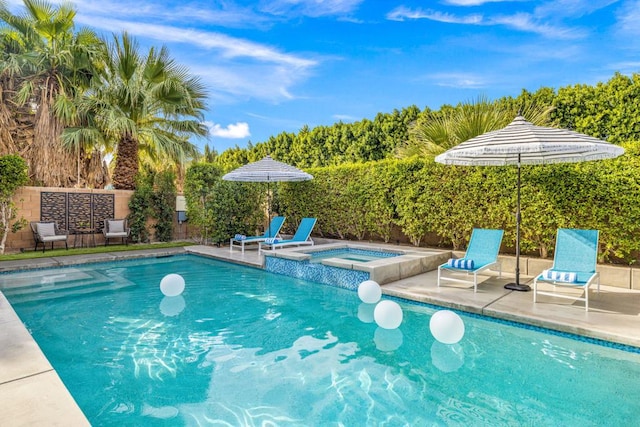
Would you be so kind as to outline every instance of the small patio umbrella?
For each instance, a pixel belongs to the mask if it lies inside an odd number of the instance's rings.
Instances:
[[[271,221],[271,210],[270,187],[270,182],[283,182],[288,181],[290,182],[312,180],[313,176],[290,165],[272,159],[270,155],[268,155],[260,160],[240,167],[224,175],[222,179],[228,181],[255,182],[267,182],[267,188],[269,225]],[[270,229],[267,234],[270,235]]]
[[[516,239],[516,260],[515,283],[508,283],[504,288],[520,291],[529,291],[530,287],[520,283],[520,270],[519,266],[520,250],[520,202],[521,164],[567,163],[598,160],[618,157],[624,153],[624,149],[599,139],[564,129],[536,126],[526,120],[519,115],[503,129],[486,133],[468,140],[435,157],[436,162],[452,165],[479,166],[497,166],[514,165],[518,166],[517,181]]]

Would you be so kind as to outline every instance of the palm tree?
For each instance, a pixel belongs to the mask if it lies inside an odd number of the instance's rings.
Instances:
[[[186,69],[176,64],[169,56],[168,50],[163,46],[159,51],[152,47],[145,56],[140,53],[137,42],[125,32],[120,38],[115,34],[113,43],[107,45],[106,65],[104,72],[79,103],[79,111],[84,119],[83,126],[66,129],[64,137],[68,144],[88,143],[92,145],[101,145],[114,153],[115,165],[112,179],[115,189],[135,189],[135,178],[141,163],[167,166],[167,164],[182,165],[190,158],[197,156],[197,149],[189,140],[190,136],[203,136],[208,133],[203,121],[205,90],[199,79],[190,76]]]
[[[21,15],[12,15],[4,1],[0,2],[0,19],[4,24],[0,32],[4,49],[0,63],[0,74],[4,92],[2,100],[5,108],[14,112],[13,127],[24,121],[30,122],[31,131],[21,134],[14,129],[13,134],[22,141],[14,141],[30,166],[31,181],[49,186],[68,186],[78,179],[74,176],[77,161],[73,152],[62,146],[59,138],[65,124],[70,123],[74,113],[72,100],[87,87],[95,74],[102,43],[93,31],[86,29],[75,30],[74,24],[75,10],[68,4],[53,6],[45,1],[33,0],[24,0],[25,13]]]
[[[526,107],[523,111],[519,111],[506,102],[492,102],[484,97],[479,97],[477,100],[463,103],[454,108],[445,106],[440,111],[431,113],[420,118],[409,127],[409,140],[396,148],[396,157],[409,157],[415,155],[426,157],[432,157],[469,139],[487,132],[501,129],[510,123],[519,112],[531,122],[538,125],[548,124],[552,107],[541,107],[531,104]]]

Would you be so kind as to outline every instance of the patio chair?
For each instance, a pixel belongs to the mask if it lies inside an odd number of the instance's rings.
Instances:
[[[470,240],[467,250],[464,257],[460,259],[451,259],[446,263],[438,266],[437,286],[440,287],[442,281],[448,281],[473,284],[474,289],[474,293],[477,292],[478,274],[486,270],[497,267],[499,272],[499,277],[501,277],[501,263],[498,259],[499,251],[503,237],[504,231],[500,229],[482,229],[474,228]],[[473,280],[444,276],[442,273],[446,271],[457,274],[462,273],[473,276]]]
[[[317,219],[315,218],[303,218],[294,235],[291,239],[287,239],[281,240],[277,238],[266,239],[265,241],[259,243],[259,254],[263,249],[263,247],[269,247],[273,252],[277,248],[288,247],[286,246],[314,245],[313,241],[310,237],[312,231],[316,223]]]
[[[533,294],[533,302],[537,303],[537,295],[545,295],[585,302],[585,312],[589,307],[589,288],[593,283],[597,283],[597,293],[600,289],[600,274],[596,271],[599,230],[565,229],[560,228],[557,232],[554,260],[552,268],[544,271],[534,279]],[[572,288],[584,288],[584,298],[557,292],[557,287]],[[553,290],[538,290],[539,283],[553,283]]]
[[[128,246],[128,238],[130,234],[130,228],[128,228],[128,224],[127,219],[105,219],[104,224],[103,232],[105,240],[105,246],[107,246],[109,242],[109,239],[116,238],[121,238],[123,243]]]
[[[271,221],[269,226],[262,235],[258,236],[245,236],[237,234],[232,238],[230,240],[230,251],[232,252],[234,246],[241,246],[241,252],[244,254],[245,244],[250,243],[256,243],[263,242],[269,238],[276,238],[280,235],[279,233],[285,220],[285,216],[275,216]]]
[[[54,246],[54,242],[65,242],[65,247],[68,251],[68,235],[67,230],[59,229],[56,221],[31,221],[30,225],[33,235],[35,243],[34,251],[38,249],[39,244],[43,244],[43,252],[45,252],[46,244],[51,242],[51,250]]]

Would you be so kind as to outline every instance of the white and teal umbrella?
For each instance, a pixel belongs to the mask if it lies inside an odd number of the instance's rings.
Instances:
[[[568,163],[606,159],[618,157],[624,153],[623,148],[599,139],[565,129],[537,126],[525,120],[522,116],[518,115],[510,124],[500,130],[488,132],[468,140],[435,157],[435,161],[443,164],[469,166],[501,166],[514,165],[518,167],[517,182],[516,235],[516,268],[515,283],[504,285],[508,289],[526,291],[530,290],[529,286],[520,284],[519,258],[520,254],[520,187],[521,182],[520,169],[522,164],[533,164]]]

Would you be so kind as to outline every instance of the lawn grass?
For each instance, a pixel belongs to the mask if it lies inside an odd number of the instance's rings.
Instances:
[[[26,250],[20,253],[0,255],[0,261],[21,260],[50,257],[91,254],[111,252],[128,251],[150,249],[158,249],[180,247],[193,245],[196,243],[184,241],[178,241],[174,242],[167,242],[147,244],[112,245],[91,247],[62,249],[58,248],[51,250],[47,250],[43,253],[41,249],[36,251],[30,250]]]

